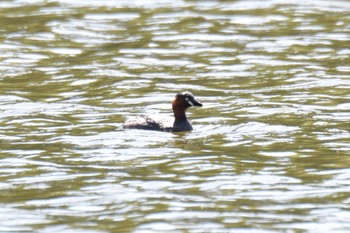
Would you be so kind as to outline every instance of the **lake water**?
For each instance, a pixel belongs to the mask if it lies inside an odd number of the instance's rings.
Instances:
[[[174,232],[291,233],[350,232],[350,1],[332,0],[200,1],[174,0],[79,0],[14,0],[0,1],[0,232],[30,232],[43,233]],[[126,117],[147,114],[172,115],[170,104],[176,93],[190,90],[204,106],[188,110],[194,128],[193,132],[173,133],[122,129]]]

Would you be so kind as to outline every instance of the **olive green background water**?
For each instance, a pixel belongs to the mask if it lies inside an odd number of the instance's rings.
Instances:
[[[350,1],[328,0],[207,1],[165,0],[144,1],[72,0],[14,0],[0,1],[0,232],[82,232],[87,233],[122,232],[296,232],[349,232],[350,228],[350,88]],[[176,93],[185,90],[191,91],[205,106],[188,110],[195,131],[184,133],[170,133],[122,129],[122,123],[127,117],[142,114],[172,114],[170,103]]]

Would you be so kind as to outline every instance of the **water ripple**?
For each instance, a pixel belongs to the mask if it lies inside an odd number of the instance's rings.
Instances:
[[[346,232],[349,224],[349,120],[349,47],[349,1],[326,1],[277,0],[261,1],[116,1],[21,0],[1,2],[0,73],[0,169],[0,232],[162,232],[166,230],[173,232]],[[172,116],[171,102],[176,93],[188,89],[204,104],[203,108],[190,108],[187,113],[195,129],[191,132],[173,133],[122,129],[122,122],[130,116],[149,114]]]

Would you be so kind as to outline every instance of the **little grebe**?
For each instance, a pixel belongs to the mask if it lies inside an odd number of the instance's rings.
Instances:
[[[175,132],[186,131],[190,131],[194,129],[191,124],[188,120],[185,112],[189,107],[194,106],[202,106],[202,104],[195,99],[192,93],[188,92],[183,92],[177,94],[175,98],[172,102],[172,107],[175,119],[176,120],[163,118],[158,119],[153,117],[145,116],[134,118],[127,120],[124,124],[124,129],[138,129],[149,130],[168,131]]]

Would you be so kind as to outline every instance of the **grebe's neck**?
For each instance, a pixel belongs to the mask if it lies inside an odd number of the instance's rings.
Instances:
[[[180,101],[174,100],[172,104],[172,109],[174,114],[175,120],[175,122],[187,121],[186,111],[187,107],[183,105]]]

